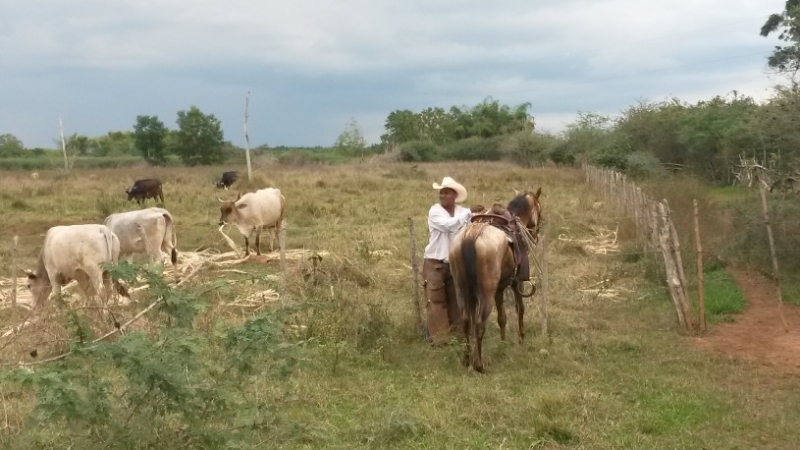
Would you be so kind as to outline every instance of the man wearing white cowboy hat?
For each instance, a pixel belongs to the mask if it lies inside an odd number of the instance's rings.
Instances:
[[[446,341],[451,330],[460,329],[462,318],[458,306],[454,283],[449,267],[448,255],[451,243],[456,233],[469,222],[473,214],[484,210],[483,206],[476,205],[469,209],[455,204],[467,199],[467,189],[452,178],[445,176],[440,184],[434,182],[432,186],[438,193],[440,202],[431,206],[428,215],[428,222],[430,237],[428,245],[424,248],[423,275],[427,301],[427,326],[428,334],[435,345]]]

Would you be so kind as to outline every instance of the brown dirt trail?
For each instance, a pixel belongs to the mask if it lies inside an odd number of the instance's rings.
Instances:
[[[730,357],[736,357],[759,362],[780,371],[800,374],[800,307],[783,304],[782,309],[789,331],[785,331],[780,318],[774,283],[762,274],[749,270],[737,268],[728,268],[728,272],[733,276],[745,295],[748,305],[743,313],[735,317],[735,322],[710,325],[706,335],[694,339],[694,344],[698,347],[720,352]]]

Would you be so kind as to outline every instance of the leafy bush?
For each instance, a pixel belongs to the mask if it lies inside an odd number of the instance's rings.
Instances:
[[[446,146],[443,152],[444,159],[450,160],[471,161],[477,160],[488,161],[496,161],[501,159],[503,155],[500,150],[500,139],[496,138],[488,138],[470,137],[470,138],[459,140],[452,142]]]
[[[84,326],[76,320],[74,334],[82,338],[70,344],[70,354],[59,361],[41,366],[36,370],[14,369],[0,373],[0,382],[8,389],[32,391],[38,395],[38,404],[26,419],[30,425],[19,434],[6,437],[4,442],[11,448],[38,448],[51,447],[100,448],[112,444],[116,448],[239,448],[255,444],[254,432],[263,432],[282,415],[281,405],[290,387],[285,383],[300,360],[299,351],[304,342],[292,343],[283,338],[284,313],[268,311],[252,317],[240,325],[230,325],[219,321],[211,334],[194,330],[194,316],[202,308],[201,299],[192,293],[171,287],[154,269],[137,270],[133,265],[110,266],[114,278],[130,279],[138,275],[144,276],[152,288],[150,301],[159,303],[150,315],[164,318],[153,334],[135,330],[114,342],[104,341],[89,343]]]
[[[434,143],[426,141],[411,141],[405,143],[400,146],[400,160],[406,162],[424,162],[435,161],[440,159],[438,155],[439,149]]]

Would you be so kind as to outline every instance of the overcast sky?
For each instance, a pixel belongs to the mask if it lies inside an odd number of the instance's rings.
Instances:
[[[474,106],[488,96],[512,106],[530,101],[538,128],[557,132],[573,121],[578,111],[616,114],[640,100],[662,101],[673,96],[692,102],[736,91],[762,101],[782,79],[769,74],[765,61],[778,39],[761,37],[758,32],[769,14],[782,12],[785,0],[557,0],[480,0],[340,0],[336,1],[194,0],[0,0],[0,134],[13,133],[28,147],[54,147],[58,134],[58,115],[62,113],[65,134],[103,135],[110,131],[132,130],[137,115],[156,115],[170,128],[176,128],[177,112],[193,105],[221,120],[226,140],[244,146],[242,125],[245,96],[250,91],[250,145],[332,145],[350,118],[355,118],[369,142],[378,142],[388,113],[399,108],[417,111],[430,106]]]

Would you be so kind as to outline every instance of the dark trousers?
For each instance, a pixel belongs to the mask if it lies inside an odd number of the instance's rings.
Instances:
[[[428,333],[433,343],[438,344],[447,341],[452,331],[459,332],[462,322],[462,314],[458,306],[454,282],[449,265],[440,260],[424,259],[423,264],[423,274],[427,303],[426,308]]]

